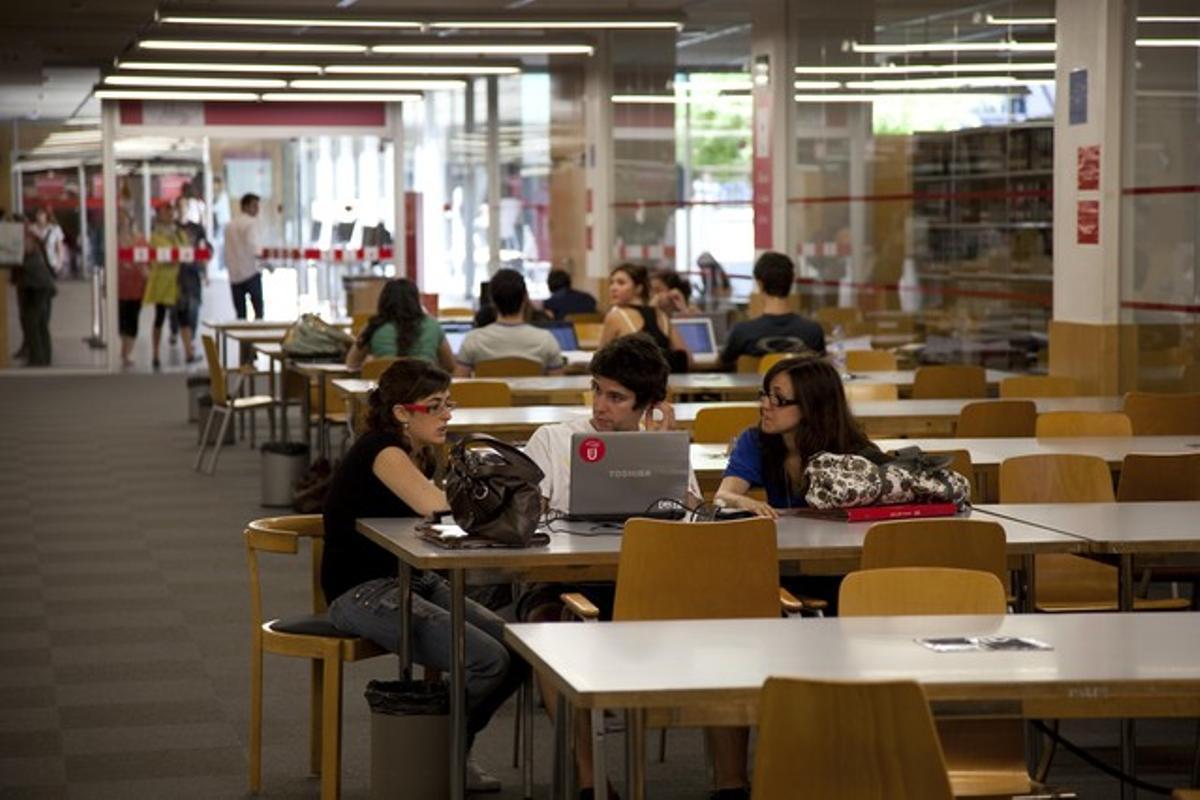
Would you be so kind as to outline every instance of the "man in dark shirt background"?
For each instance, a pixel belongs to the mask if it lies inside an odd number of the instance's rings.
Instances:
[[[564,320],[569,314],[588,313],[595,313],[597,305],[596,300],[591,294],[571,288],[571,274],[564,269],[551,269],[547,278],[547,285],[552,295],[542,303],[544,310],[549,313],[557,320]]]
[[[757,288],[764,296],[763,313],[757,318],[739,323],[731,330],[720,358],[725,369],[732,369],[740,355],[760,356],[775,352],[788,352],[825,354],[825,339],[823,330],[819,324],[792,311],[788,299],[795,277],[795,266],[790,258],[778,252],[766,252],[756,261],[753,272]]]

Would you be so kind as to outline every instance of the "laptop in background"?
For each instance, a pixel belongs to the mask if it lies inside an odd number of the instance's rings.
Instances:
[[[694,356],[714,356],[718,354],[711,320],[705,317],[674,318],[671,323],[678,332],[688,351]]]
[[[462,343],[469,331],[470,330],[466,330],[453,329],[445,331],[445,337],[453,354],[457,355]]]
[[[550,321],[537,324],[538,326],[547,330],[554,335],[559,344],[561,350],[566,351],[575,351],[580,349],[573,323],[565,321]]]
[[[571,442],[571,472],[568,519],[603,522],[622,522],[630,517],[639,516],[678,519],[684,515],[683,508],[674,506],[661,510],[652,509],[658,501],[668,498],[682,502],[686,501],[689,478],[689,433],[685,431],[635,432],[587,432],[573,434]]]

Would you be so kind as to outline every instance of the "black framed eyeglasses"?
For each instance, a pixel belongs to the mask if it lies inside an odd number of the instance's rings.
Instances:
[[[778,408],[798,405],[799,401],[795,398],[789,399],[780,396],[767,390],[760,389],[758,393],[760,404],[763,400],[767,400],[768,404],[773,408]]]

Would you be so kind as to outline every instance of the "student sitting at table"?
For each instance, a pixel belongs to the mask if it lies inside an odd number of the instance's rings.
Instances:
[[[329,618],[338,629],[368,638],[392,652],[399,652],[401,627],[397,559],[356,530],[357,517],[414,517],[448,509],[445,493],[431,478],[437,465],[436,454],[445,443],[446,429],[454,405],[449,398],[450,375],[422,359],[401,358],[384,372],[370,397],[366,432],[356,440],[332,478],[324,513],[325,549],[321,573],[322,591],[329,602]],[[502,644],[503,620],[482,606],[466,600],[466,679],[468,736],[470,742],[524,679],[526,666]],[[432,572],[413,572],[411,634],[414,662],[448,672],[452,630],[448,611],[451,593],[447,580]],[[499,791],[499,781],[468,759],[467,788],[473,791]]]
[[[398,278],[387,281],[380,292],[376,313],[367,323],[355,341],[346,357],[347,366],[357,369],[370,357],[391,357],[404,356],[423,359],[450,372],[455,367],[454,356],[441,326],[436,319],[428,315],[421,304],[418,288],[411,280]]]
[[[762,314],[756,318],[737,323],[730,332],[720,358],[724,369],[733,369],[739,356],[748,355],[757,357],[774,352],[809,352],[824,355],[826,347],[824,332],[819,324],[793,311],[789,299],[795,277],[795,265],[788,256],[775,252],[765,252],[757,259],[753,271],[757,291],[763,295]]]
[[[879,451],[869,440],[854,417],[846,401],[842,382],[835,368],[824,359],[809,355],[787,359],[776,364],[765,374],[760,392],[760,424],[745,431],[737,438],[715,500],[729,507],[751,511],[761,516],[777,518],[777,509],[805,506],[804,464],[815,454],[822,451],[840,454],[863,454]],[[748,495],[749,490],[765,487],[767,499],[765,503]]]
[[[690,371],[690,355],[677,330],[672,327],[667,313],[651,304],[650,283],[648,271],[644,266],[626,263],[613,268],[609,277],[610,308],[605,317],[599,343],[601,348],[619,337],[643,331],[660,347],[672,371],[678,373]]]
[[[526,358],[541,363],[547,375],[562,374],[563,358],[557,339],[550,332],[527,323],[525,315],[528,300],[526,287],[523,276],[514,270],[505,268],[497,271],[490,281],[491,299],[498,316],[494,322],[474,329],[467,334],[459,348],[455,376],[470,377],[476,364],[481,361],[510,357]]]
[[[569,511],[571,448],[572,434],[581,432],[646,431],[668,430],[674,428],[674,413],[666,399],[669,368],[659,346],[647,335],[639,333],[620,337],[597,351],[590,362],[593,396],[591,417],[542,426],[533,433],[524,451],[543,470],[542,494],[548,509]],[[748,798],[746,745],[749,732],[745,729],[725,728],[706,730],[713,761],[714,798]],[[563,606],[559,598],[562,593],[581,590],[580,585],[542,584],[533,587],[518,602],[518,618],[527,621],[558,621],[561,617]],[[577,773],[583,798],[593,798],[591,741],[587,715],[579,714],[575,733]],[[588,585],[585,592],[602,610],[602,616],[610,620],[613,595],[612,585]],[[541,681],[542,694],[548,710],[554,708],[555,689]],[[694,474],[689,479],[689,493],[698,499],[700,492]]]

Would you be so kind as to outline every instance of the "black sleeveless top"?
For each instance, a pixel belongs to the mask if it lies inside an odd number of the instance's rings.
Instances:
[[[632,306],[640,314],[643,321],[641,332],[645,333],[661,348],[673,374],[687,372],[687,351],[672,349],[669,337],[659,326],[656,309],[649,306]]]

